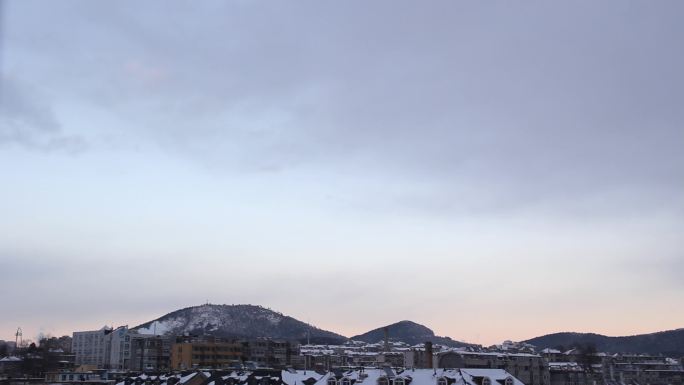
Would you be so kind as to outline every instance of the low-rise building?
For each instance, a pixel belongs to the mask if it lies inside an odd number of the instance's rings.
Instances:
[[[549,385],[550,382],[548,366],[541,356],[535,354],[523,353],[479,352],[474,352],[456,349],[435,353],[434,358],[434,366],[438,368],[477,368],[502,369],[512,374],[521,381],[527,385]]]
[[[23,360],[19,357],[13,356],[8,356],[0,358],[0,374],[4,374],[10,376],[14,375],[19,374]]]
[[[606,356],[603,361],[603,376],[607,382],[613,383],[651,385],[684,385],[684,368],[680,361],[668,357],[640,354],[617,354],[610,356]]]
[[[594,385],[594,377],[589,373],[579,364],[575,362],[549,362],[550,385]]]
[[[89,372],[69,371],[59,371],[57,372],[48,372],[45,376],[45,382],[48,384],[81,384],[86,385],[90,384],[95,385],[101,385],[112,384],[115,382],[103,376],[101,372],[87,371]]]
[[[294,347],[289,341],[281,340],[277,340],[266,338],[261,338],[253,340],[247,340],[244,344],[245,355],[249,361],[253,362],[259,367],[278,368],[276,369],[284,368],[290,365],[292,356],[294,352]]]
[[[171,347],[171,368],[175,370],[184,370],[198,368],[212,368],[217,369],[224,368],[239,367],[245,359],[245,346],[241,341],[223,339],[210,337],[181,337]]]
[[[173,338],[156,335],[131,334],[130,345],[130,359],[127,369],[134,371],[145,371],[156,372],[165,371],[171,369],[171,347],[175,339]]]

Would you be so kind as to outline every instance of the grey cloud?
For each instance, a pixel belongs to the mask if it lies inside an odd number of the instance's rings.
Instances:
[[[41,97],[39,92],[31,87],[11,77],[1,77],[0,82],[0,145],[11,145],[16,144],[33,150],[48,151],[65,151],[73,153],[82,151],[85,147],[85,143],[82,137],[63,134],[59,123],[52,109]]]
[[[623,203],[632,204],[663,196],[681,208],[681,202],[669,193],[682,188],[684,156],[678,145],[683,142],[684,56],[676,38],[684,31],[676,16],[682,4],[672,2],[645,5],[625,2],[556,4],[491,5],[436,2],[429,7],[407,2],[365,2],[277,4],[212,2],[193,8],[177,3],[145,3],[98,4],[67,1],[27,23],[25,36],[16,36],[17,41],[27,40],[54,64],[60,77],[49,82],[72,84],[72,96],[89,100],[144,128],[138,135],[215,169],[282,171],[309,164],[332,169],[349,167],[377,173],[378,178],[429,178],[435,189],[445,191],[444,198],[426,196],[427,204],[456,195],[477,206],[500,207],[542,201],[550,196],[578,196],[585,199],[607,192],[640,191]],[[422,200],[405,191],[397,200]],[[35,64],[34,72],[45,75],[45,69]],[[28,12],[15,4],[15,13]]]

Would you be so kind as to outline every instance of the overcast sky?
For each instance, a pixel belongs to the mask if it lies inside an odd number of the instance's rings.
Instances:
[[[441,335],[482,344],[524,339],[555,331],[587,331],[619,336],[684,327],[684,30],[682,1],[467,2],[463,1],[21,1],[4,2],[0,48],[0,313],[0,339],[12,339],[18,325],[30,339],[40,332],[58,335],[114,324],[133,326],[181,307],[209,302],[260,304],[341,334],[352,335],[406,318],[427,325]]]

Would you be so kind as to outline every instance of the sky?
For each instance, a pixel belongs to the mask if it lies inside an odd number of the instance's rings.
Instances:
[[[0,29],[0,339],[13,340],[17,326],[32,340],[39,333],[58,335],[110,325],[138,325],[174,310],[203,303],[258,304],[349,337],[406,318],[426,325],[438,334],[483,345],[563,331],[626,335],[684,327],[684,155],[684,30],[682,1],[575,1],[571,2],[379,1],[15,1],[2,2]]]

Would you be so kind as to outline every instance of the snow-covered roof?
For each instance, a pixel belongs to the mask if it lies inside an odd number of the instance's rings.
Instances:
[[[307,380],[312,379],[318,382],[324,375],[316,372],[312,370],[282,370],[281,375],[282,381],[287,385],[303,384]]]
[[[1,359],[0,358],[0,362],[19,362],[23,360],[19,357],[13,356],[8,356]]]
[[[200,373],[196,372],[193,372],[195,373],[191,373],[180,378],[179,382],[177,383],[182,384],[184,384],[185,383]]]
[[[377,385],[380,378],[404,379],[406,384],[415,385],[438,385],[438,380],[441,378],[449,379],[449,383],[457,385],[477,385],[480,383],[474,380],[484,377],[489,377],[493,385],[496,380],[502,385],[507,378],[511,378],[514,385],[524,385],[521,381],[517,379],[503,369],[424,369],[397,370],[389,368],[379,369],[367,369],[360,370],[349,370],[338,374],[331,372],[325,374],[315,385],[327,385],[328,379],[334,376],[338,379],[347,378],[354,381],[355,385]]]
[[[482,369],[472,368],[474,369],[466,368],[462,369],[457,369],[461,374],[470,376],[470,379],[466,379],[466,382],[470,385],[476,384],[472,380],[472,378],[488,377],[493,381],[504,381],[508,378],[512,379],[514,385],[524,385],[522,382],[513,376],[508,372],[502,369]]]
[[[582,368],[578,363],[574,362],[549,362],[548,365],[550,370],[554,371],[582,371]]]
[[[525,353],[499,352],[477,352],[479,351],[474,352],[465,350],[461,350],[460,348],[455,348],[436,353],[438,354],[445,354],[451,352],[455,352],[459,354],[466,355],[492,356],[498,356],[505,357],[503,356],[512,357],[533,357],[540,358],[539,354]]]
[[[330,349],[307,348],[300,348],[300,354],[303,355],[331,355],[335,353],[334,350]]]
[[[169,385],[169,380],[174,379],[173,385],[181,385],[185,384],[194,378],[198,377],[205,380],[212,377],[213,373],[208,371],[201,372],[197,371],[184,371],[186,372],[161,374],[157,376],[153,375],[141,374],[128,377],[128,381],[132,380],[135,381],[140,380],[144,381],[149,380],[154,381],[159,380],[161,385]],[[126,381],[121,381],[115,385],[126,385]]]

